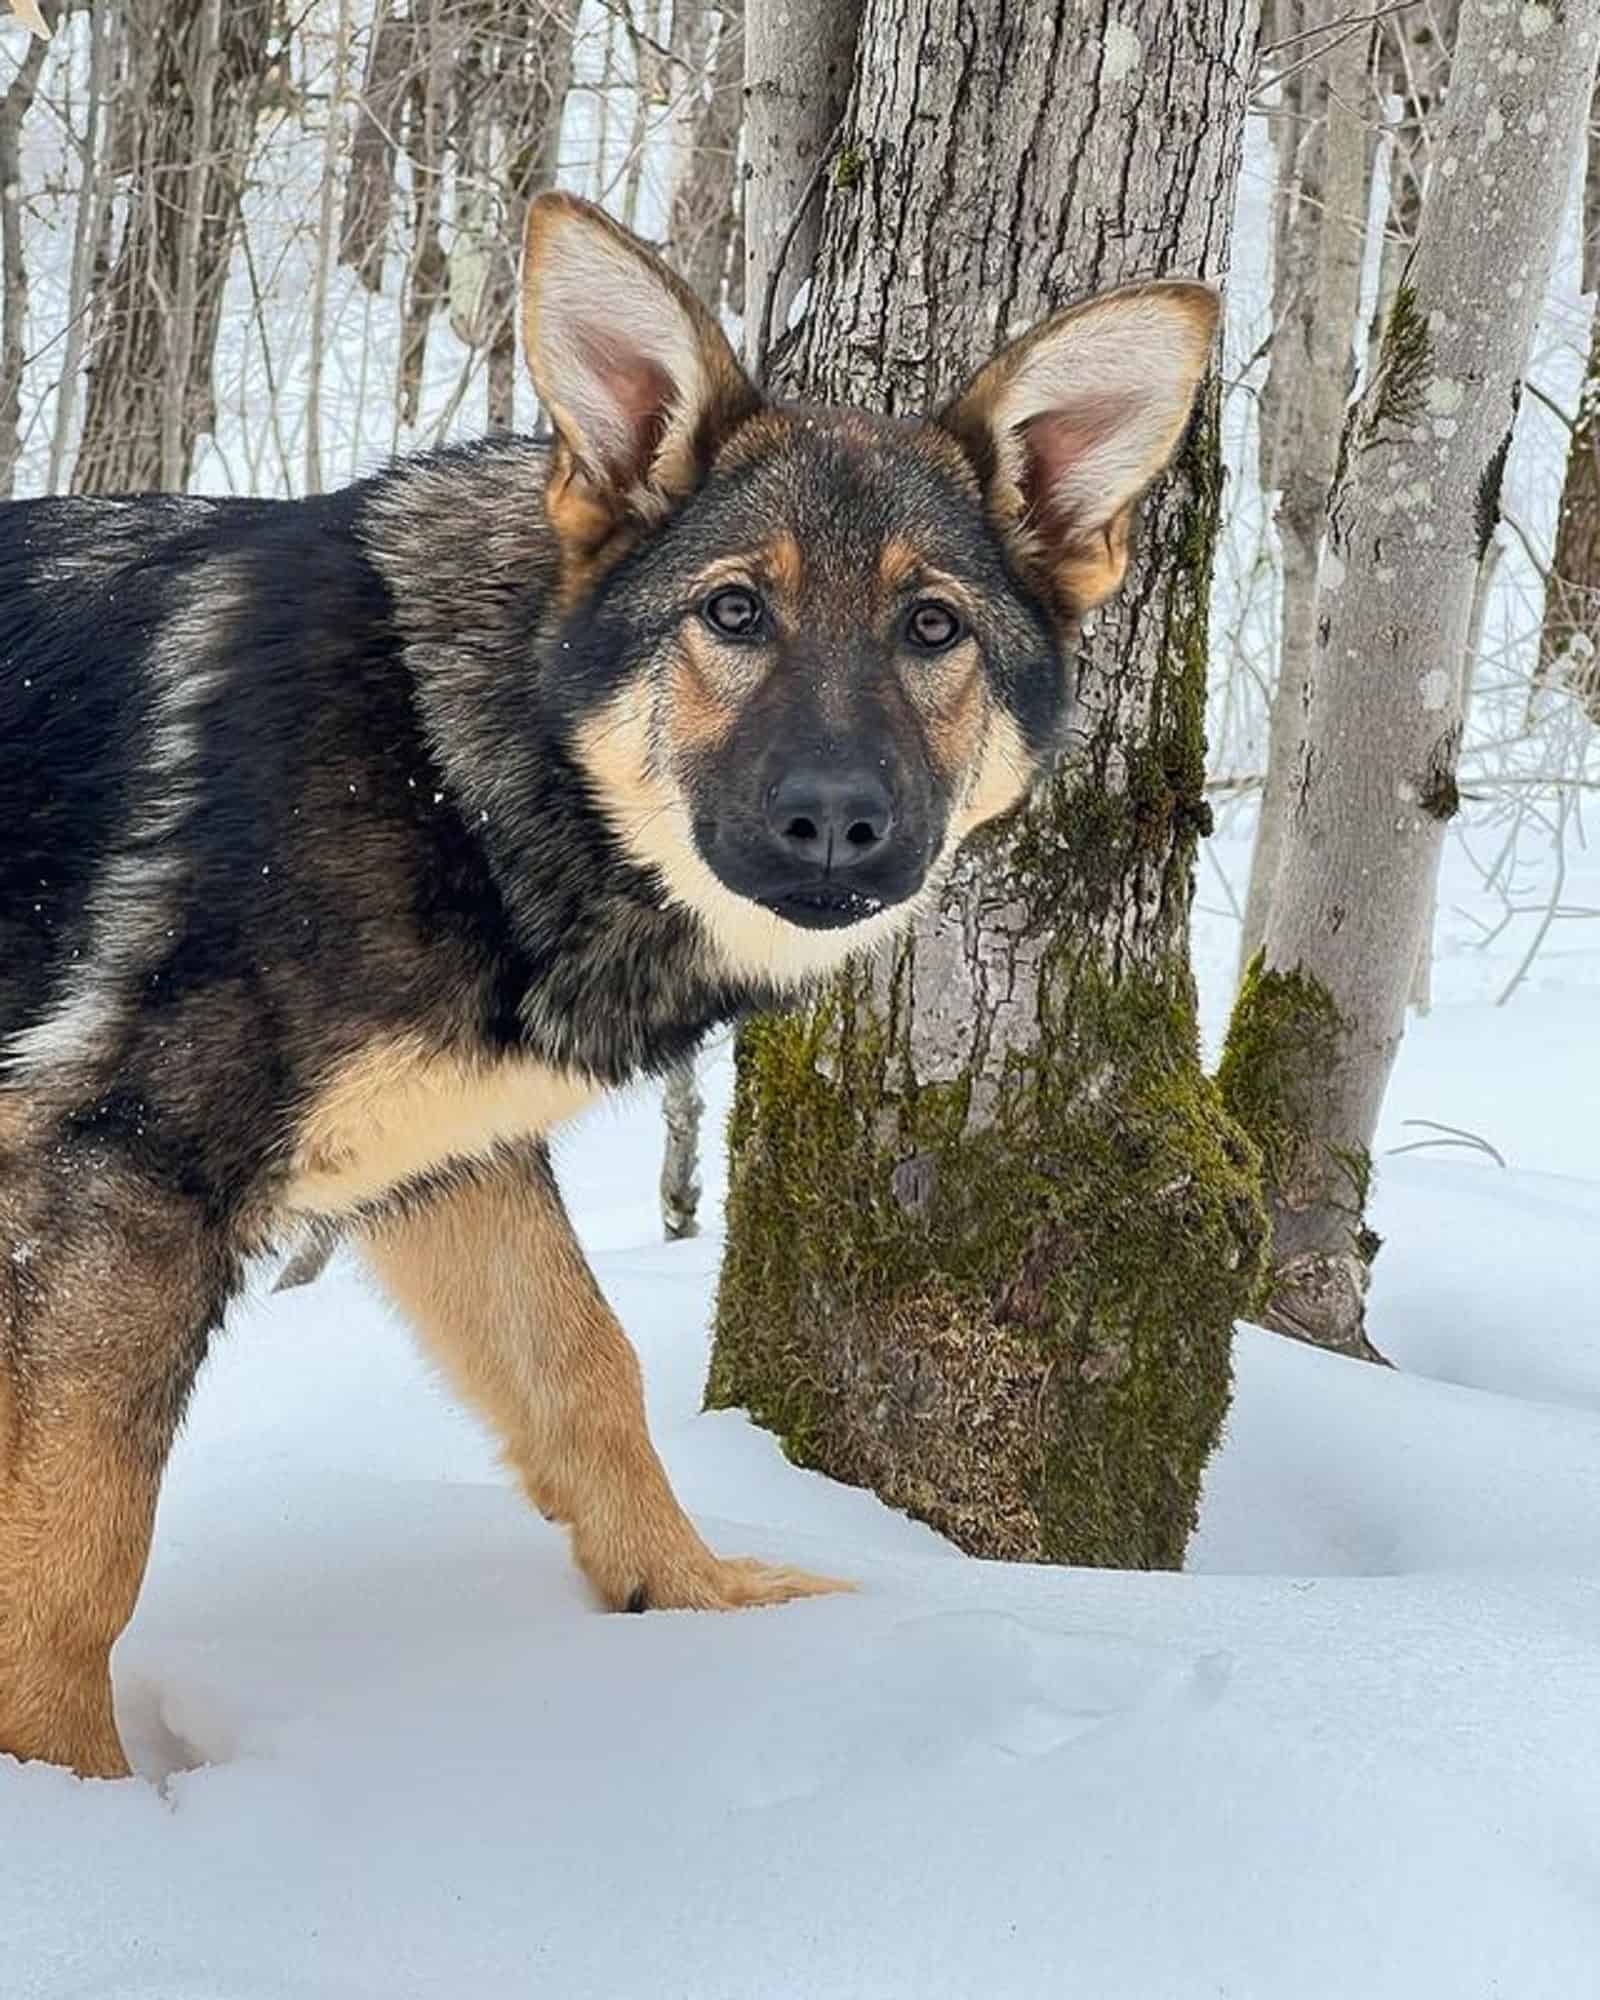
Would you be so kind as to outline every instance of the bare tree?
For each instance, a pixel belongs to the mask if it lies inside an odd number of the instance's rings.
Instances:
[[[1378,368],[1348,426],[1331,507],[1319,610],[1319,646],[1284,855],[1261,954],[1250,968],[1236,1008],[1220,1077],[1227,1097],[1264,1151],[1275,1233],[1271,1324],[1309,1340],[1369,1357],[1363,1304],[1374,1241],[1365,1224],[1371,1147],[1435,883],[1444,826],[1457,809],[1456,766],[1463,725],[1463,672],[1476,577],[1498,520],[1500,484],[1537,307],[1546,287],[1594,70],[1600,0],[1505,8],[1486,0],[1464,0],[1435,173],[1421,219],[1416,252],[1395,293]]]
[[[739,310],[743,296],[743,249],[736,168],[742,111],[744,40],[744,0],[715,7],[675,6],[673,37],[689,80],[689,91],[680,120],[680,142],[669,212],[667,256],[699,296],[716,307],[731,283],[733,310]]]
[[[530,7],[518,0],[486,0],[478,36],[465,55],[457,82],[458,150],[471,165],[482,235],[483,273],[481,291],[463,329],[488,355],[487,416],[490,429],[510,429],[515,422],[517,269],[528,202],[534,194],[555,185],[560,159],[562,125],[573,65],[573,28],[565,11],[553,5]]]
[[[0,338],[0,499],[11,497],[21,445],[21,388],[25,363],[28,320],[28,282],[22,230],[20,144],[23,122],[35,96],[47,46],[48,25],[36,7],[21,16],[35,32],[0,103],[0,307],[5,321]]]
[[[238,226],[238,198],[256,121],[258,96],[273,60],[273,0],[114,0],[122,11],[120,100],[113,131],[112,170],[127,179],[125,218],[113,265],[98,285],[83,432],[72,484],[83,493],[184,486],[195,439],[213,423],[211,375],[224,280]]]
[[[975,845],[893,962],[842,981],[806,1014],[752,1026],[741,1039],[727,1235],[709,1400],[747,1406],[800,1461],[870,1486],[981,1554],[1145,1566],[1179,1562],[1227,1399],[1232,1322],[1251,1299],[1264,1239],[1254,1154],[1200,1071],[1186,940],[1195,843],[1205,825],[1202,731],[1209,587],[1221,487],[1212,397],[1175,472],[1145,507],[1141,552],[1082,653],[1079,740],[1071,766],[1021,818]],[[817,398],[920,412],[940,404],[994,344],[1053,307],[1135,275],[1224,272],[1257,18],[1247,0],[1153,0],[1144,8],[1043,9],[1019,0],[867,0],[845,130],[827,177],[814,301],[779,383]],[[765,241],[773,224],[751,207],[750,236]]]
[[[358,104],[342,213],[339,262],[354,269],[367,290],[376,293],[382,286],[394,198],[394,180],[408,79],[414,59],[413,23],[395,0],[379,0],[367,42],[366,67]]]
[[[1351,391],[1372,148],[1367,34],[1351,31],[1344,0],[1310,0],[1310,5],[1280,8],[1280,18],[1296,23],[1279,56],[1289,70],[1278,118],[1278,203],[1273,340],[1263,402],[1263,486],[1278,495],[1275,517],[1282,558],[1282,608],[1278,676],[1271,707],[1267,766],[1242,928],[1242,964],[1260,947],[1280,858],[1315,638],[1317,572],[1345,405]]]
[[[66,311],[66,330],[60,358],[57,396],[49,450],[47,491],[59,493],[67,477],[68,458],[74,438],[81,370],[91,310],[91,292],[97,262],[103,257],[111,220],[112,193],[109,176],[100,172],[99,147],[115,63],[116,22],[110,7],[90,8],[90,42],[84,128],[77,150],[80,168],[73,218],[73,243]]]
[[[1547,577],[1537,678],[1565,683],[1580,696],[1592,717],[1600,723],[1600,314],[1596,312],[1587,365],[1570,436],[1554,549]],[[1584,195],[1583,288],[1590,294],[1600,293],[1600,138],[1594,125],[1600,109],[1600,100],[1591,110]]]

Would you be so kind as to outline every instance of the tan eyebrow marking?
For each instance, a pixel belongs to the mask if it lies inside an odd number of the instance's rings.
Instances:
[[[879,562],[879,582],[890,596],[899,596],[917,592],[939,597],[970,617],[975,609],[972,594],[961,581],[928,561],[914,545],[900,538],[892,538],[884,545]]]

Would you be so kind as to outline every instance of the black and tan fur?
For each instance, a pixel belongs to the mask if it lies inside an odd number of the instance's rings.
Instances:
[[[525,267],[525,345],[554,443],[505,438],[404,463],[336,495],[284,503],[151,498],[25,502],[0,511],[0,1750],[106,1776],[126,1771],[113,1715],[108,1656],[137,1598],[163,1463],[195,1374],[248,1258],[311,1226],[352,1237],[463,1395],[490,1421],[535,1505],[570,1526],[576,1559],[610,1607],[756,1605],[833,1587],[821,1578],[712,1554],[677,1505],[646,1434],[637,1364],[571,1236],[542,1140],[598,1093],[680,1058],[713,1025],[779,1002],[903,925],[971,828],[1016,804],[1064,736],[1073,620],[1118,581],[1131,505],[1178,440],[1214,327],[1211,295],[1184,283],[1133,288],[1059,316],[1001,354],[943,417],[919,425],[762,402],[707,313],[634,241],[583,203],[551,196],[533,206]]]

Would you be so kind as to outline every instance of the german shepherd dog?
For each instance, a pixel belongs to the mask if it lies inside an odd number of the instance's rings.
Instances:
[[[0,1750],[101,1776],[125,1775],[108,1660],[139,1593],[163,1463],[206,1348],[249,1259],[317,1229],[353,1240],[461,1395],[490,1423],[534,1506],[569,1527],[575,1557],[604,1606],[738,1608],[839,1588],[827,1579],[711,1552],[679,1507],[647,1435],[637,1360],[583,1260],[553,1180],[545,1136],[602,1092],[682,1059],[711,1027],[784,1002],[905,926],[973,828],[1015,807],[1064,741],[1076,621],[1120,580],[1133,504],[1179,441],[1215,330],[1214,295],[1191,282],[1145,283],[1060,313],[1004,349],[939,416],[916,422],[764,401],[708,312],[651,253],[591,205],[555,194],[532,204],[523,259],[523,341],[551,440],[502,437],[405,461],[333,495],[273,502],[162,497],[38,500],[0,509]]]

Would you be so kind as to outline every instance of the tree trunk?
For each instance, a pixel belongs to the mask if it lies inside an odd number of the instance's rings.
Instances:
[[[0,303],[3,307],[3,330],[0,334],[0,500],[11,498],[21,449],[21,388],[25,363],[28,314],[28,284],[22,232],[20,145],[22,124],[33,101],[48,44],[39,29],[29,43],[0,104]]]
[[[305,426],[304,480],[307,493],[320,493],[324,486],[322,451],[322,392],[330,266],[334,253],[334,224],[347,67],[352,27],[352,0],[339,0],[324,130],[318,201],[318,222],[310,317]]]
[[[514,428],[517,372],[517,274],[528,203],[535,194],[555,185],[560,163],[563,120],[573,72],[573,33],[570,20],[553,6],[532,15],[520,5],[507,6],[501,1],[502,22],[496,61],[499,83],[493,102],[497,129],[503,136],[501,154],[492,163],[490,177],[499,195],[484,302],[488,363],[487,417],[490,429]]]
[[[759,369],[764,325],[775,345],[784,334],[795,295],[813,267],[823,205],[814,200],[789,239],[789,227],[822,153],[837,128],[850,92],[863,0],[825,0],[821,6],[807,7],[778,0],[756,0],[747,7],[745,30],[745,345],[751,362]]]
[[[1600,723],[1600,312],[1595,312],[1587,367],[1570,438],[1554,547],[1546,588],[1537,679],[1568,685],[1582,700],[1591,718]],[[1583,287],[1590,295],[1600,291],[1600,140],[1593,126],[1600,104],[1591,108],[1583,218]]]
[[[1368,334],[1365,380],[1375,372],[1380,356],[1382,335],[1400,279],[1415,245],[1425,189],[1434,161],[1459,19],[1459,0],[1429,0],[1427,7],[1381,12],[1377,21],[1376,76],[1386,99],[1399,99],[1399,118],[1388,127],[1390,176],[1384,240]]]
[[[394,175],[409,72],[415,57],[415,31],[412,21],[400,13],[397,0],[382,0],[371,26],[366,67],[353,137],[342,213],[339,263],[354,269],[365,288],[374,293],[381,291],[394,193]]]
[[[1536,310],[1543,297],[1593,74],[1600,0],[1508,7],[1464,4],[1436,170],[1411,266],[1395,297],[1378,370],[1347,427],[1330,515],[1313,692],[1283,864],[1264,943],[1236,1006],[1220,1077],[1228,1100],[1264,1150],[1275,1235],[1271,1325],[1327,1346],[1370,1355],[1363,1324],[1368,1265],[1376,1244],[1365,1226],[1371,1143],[1401,1031],[1419,940],[1432,901],[1444,826],[1457,808],[1455,771],[1463,721],[1462,669],[1477,573],[1499,516],[1499,491]]]
[[[673,188],[666,255],[698,297],[719,308],[732,264],[743,259],[736,167],[741,112],[744,22],[743,0],[714,9],[700,9],[684,51],[694,77],[702,78],[682,120],[682,157]],[[677,17],[683,8],[675,9],[674,42],[678,41]]]
[[[1266,407],[1274,419],[1269,490],[1277,491],[1276,522],[1282,561],[1279,671],[1270,712],[1268,759],[1242,929],[1241,968],[1261,946],[1279,864],[1315,641],[1317,570],[1345,405],[1351,389],[1371,157],[1368,123],[1368,37],[1346,33],[1320,62],[1298,72],[1293,118],[1284,117],[1279,166],[1279,210],[1287,212],[1294,255],[1283,231],[1277,238],[1283,264],[1275,276],[1274,332]],[[1320,0],[1301,14],[1326,25],[1347,14],[1343,0]],[[1321,130],[1314,140],[1304,123],[1315,114],[1320,98]],[[1286,51],[1289,61],[1304,61],[1303,49],[1295,43]]]
[[[709,1399],[748,1407],[799,1461],[866,1485],[986,1556],[1143,1566],[1179,1563],[1227,1400],[1232,1322],[1253,1299],[1264,1231],[1255,1154],[1200,1071],[1187,943],[1195,842],[1206,825],[1202,734],[1209,584],[1221,490],[1214,387],[1178,466],[1145,505],[1141,554],[1081,654],[1080,754],[1020,818],[969,847],[939,902],[890,962],[841,979],[810,1012],[753,1025],[742,1038],[733,1128],[729,1219]],[[782,386],[826,399],[912,411],[935,407],[1001,337],[1063,302],[1137,275],[1224,273],[1255,32],[1250,0],[1155,0],[1140,12],[1001,0],[868,0],[841,161],[827,188],[815,297]]]
[[[75,206],[65,337],[59,360],[58,390],[53,420],[46,489],[52,496],[62,490],[75,428],[80,371],[90,313],[90,301],[96,261],[110,224],[111,190],[100,157],[109,80],[114,72],[116,24],[107,8],[91,10],[89,62],[83,136],[77,148],[81,171]]]
[[[99,292],[83,431],[72,482],[78,492],[118,492],[185,485],[196,439],[212,422],[211,376],[224,282],[238,223],[238,196],[254,131],[259,90],[272,62],[272,0],[241,0],[220,9],[213,0],[125,0],[128,61],[119,132],[129,184],[126,216],[114,264]]]
[[[407,79],[404,126],[405,144],[412,170],[410,252],[402,291],[400,352],[395,393],[397,415],[402,425],[415,424],[419,413],[428,342],[434,318],[449,294],[441,225],[445,184],[451,83],[462,32],[446,0],[413,0],[414,59]]]
[[[673,181],[665,255],[698,295],[715,309],[722,305],[731,262],[742,257],[736,162],[742,104],[743,0],[715,9],[674,7],[673,47],[682,65],[674,86],[687,99],[677,121],[679,156]],[[704,1107],[693,1057],[667,1074],[664,1092],[666,1142],[659,1185],[664,1232],[669,1241],[697,1236],[700,1198],[700,1131]]]
[[[667,1138],[660,1180],[660,1196],[664,1233],[669,1240],[692,1238],[698,1234],[698,1209],[702,1191],[699,1178],[700,1126],[705,1104],[699,1090],[695,1061],[689,1057],[667,1073],[664,1090],[664,1112]]]

